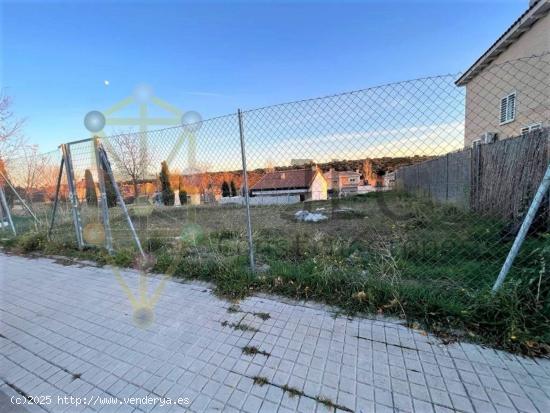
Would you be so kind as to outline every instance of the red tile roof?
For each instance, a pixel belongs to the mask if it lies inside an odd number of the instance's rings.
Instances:
[[[294,170],[289,170],[270,172],[265,174],[256,184],[251,187],[251,190],[261,191],[262,190],[273,190],[296,189],[308,189],[313,181],[318,171],[310,169],[296,169]]]

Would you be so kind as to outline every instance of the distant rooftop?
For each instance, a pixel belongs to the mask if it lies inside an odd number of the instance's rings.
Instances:
[[[255,184],[251,188],[251,190],[270,190],[293,189],[305,189],[309,188],[313,180],[318,172],[311,168],[307,169],[299,169],[279,171],[269,172],[262,176],[262,178]]]

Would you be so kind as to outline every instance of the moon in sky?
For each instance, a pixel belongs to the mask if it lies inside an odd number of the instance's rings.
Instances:
[[[104,80],[104,84],[105,86],[109,86],[109,82],[110,84],[109,80]]]

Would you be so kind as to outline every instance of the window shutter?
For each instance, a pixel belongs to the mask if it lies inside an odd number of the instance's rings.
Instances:
[[[501,124],[509,122],[515,120],[516,109],[515,105],[516,101],[516,93],[512,93],[501,99],[500,104],[500,122]]]
[[[502,123],[506,122],[507,108],[508,97],[505,97],[501,99],[500,112],[500,123]]]
[[[507,106],[508,106],[507,120],[510,121],[515,119],[515,93],[508,96],[508,98]]]

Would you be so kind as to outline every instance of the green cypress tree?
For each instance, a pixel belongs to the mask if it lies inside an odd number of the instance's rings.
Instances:
[[[97,206],[98,200],[95,185],[91,171],[87,168],[85,171],[85,186],[86,190],[85,194],[86,202],[88,206]]]
[[[115,190],[113,184],[109,175],[105,171],[103,175],[104,176],[105,188],[107,203],[108,209],[117,205],[117,198]]]
[[[179,195],[180,203],[181,205],[185,205],[187,202],[187,193],[180,185],[179,190]]]
[[[232,180],[231,179],[230,186],[231,197],[234,197],[238,195],[237,189],[234,181]]]
[[[175,196],[174,192],[171,187],[170,180],[170,173],[166,161],[162,161],[161,166],[161,171],[159,177],[161,185],[161,195],[162,201],[164,205],[174,205]]]
[[[221,186],[222,196],[223,197],[228,197],[231,195],[230,192],[230,188],[228,183],[224,180]]]

